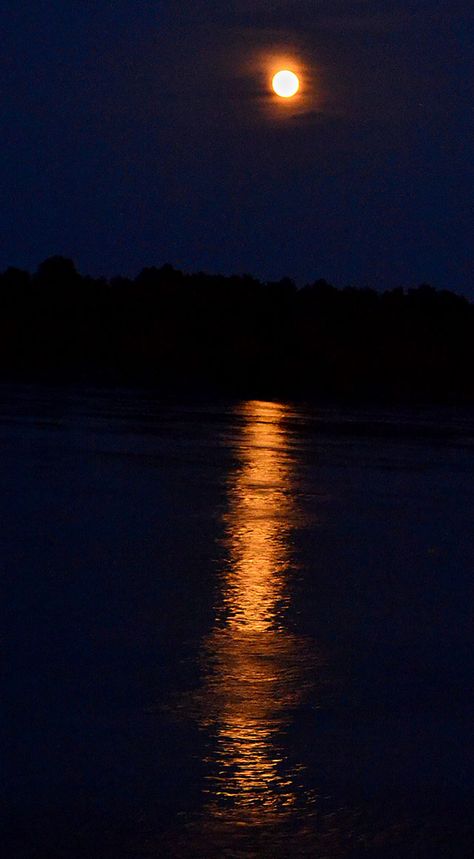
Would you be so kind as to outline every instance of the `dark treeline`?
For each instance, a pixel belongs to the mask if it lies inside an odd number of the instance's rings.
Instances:
[[[168,391],[207,390],[254,396],[285,396],[474,401],[474,305],[457,294],[423,285],[415,289],[384,291],[353,288],[337,289],[322,280],[299,289],[289,279],[264,284],[248,276],[185,275],[169,266],[145,269],[133,280],[119,277],[108,280],[79,275],[70,260],[55,256],[41,264],[34,276],[12,267],[0,276],[0,372],[3,379],[63,380],[157,385]]]

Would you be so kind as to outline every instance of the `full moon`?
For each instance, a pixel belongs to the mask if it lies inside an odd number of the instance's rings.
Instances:
[[[293,96],[298,92],[300,84],[298,76],[293,72],[289,70],[281,70],[275,74],[272,80],[272,87],[277,95],[283,98],[289,98]]]

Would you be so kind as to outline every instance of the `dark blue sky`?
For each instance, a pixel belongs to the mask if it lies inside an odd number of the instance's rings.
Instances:
[[[32,269],[46,256],[58,253],[73,257],[82,272],[94,274],[135,274],[142,266],[170,262],[189,271],[250,272],[264,278],[294,277],[299,283],[323,276],[339,285],[351,283],[383,287],[428,282],[474,295],[473,260],[473,177],[474,17],[471,0],[433,2],[244,0],[224,3],[211,0],[162,2],[147,0],[3,0],[1,7],[1,232],[0,269],[13,264]],[[304,96],[293,108],[275,106],[266,84],[274,56],[294,61],[302,73]]]

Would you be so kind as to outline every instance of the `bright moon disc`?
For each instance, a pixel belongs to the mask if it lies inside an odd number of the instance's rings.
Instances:
[[[287,70],[282,70],[275,74],[272,80],[272,85],[274,90],[277,95],[283,98],[289,98],[293,96],[298,92],[300,84],[298,77],[294,72]]]

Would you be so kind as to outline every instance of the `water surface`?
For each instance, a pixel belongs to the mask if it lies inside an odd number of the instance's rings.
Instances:
[[[0,418],[2,477],[1,556],[7,608],[4,635],[8,744],[4,831],[8,857],[291,857],[465,857],[471,843],[472,621],[474,417],[462,410],[348,410],[256,401],[212,404],[173,404],[132,392],[4,387]]]

